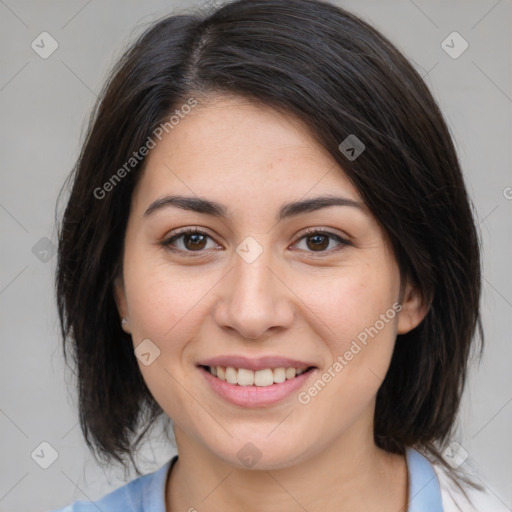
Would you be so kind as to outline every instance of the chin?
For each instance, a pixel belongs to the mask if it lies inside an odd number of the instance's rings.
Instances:
[[[226,438],[226,442],[222,444],[216,443],[210,446],[212,454],[231,466],[241,469],[268,470],[277,470],[289,467],[305,457],[303,452],[298,453],[299,446],[304,449],[303,443],[298,443],[296,439],[306,439],[305,435],[287,434],[280,436],[276,433],[268,435],[272,430],[265,428],[265,432],[249,435],[245,429],[245,435],[237,435],[233,432],[233,438]]]

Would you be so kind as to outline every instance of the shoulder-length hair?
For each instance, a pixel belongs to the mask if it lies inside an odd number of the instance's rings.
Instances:
[[[78,161],[71,176],[72,187],[59,231],[58,264],[55,287],[66,362],[66,347],[72,351],[77,380],[81,428],[89,448],[105,459],[122,461],[125,454],[131,455],[147,429],[163,412],[144,383],[136,361],[130,336],[121,329],[112,285],[121,268],[120,260],[132,193],[146,158],[140,158],[127,169],[126,163],[178,107],[215,92],[237,95],[293,115],[306,123],[312,135],[340,165],[390,239],[403,278],[416,285],[430,308],[421,324],[407,334],[398,335],[390,367],[377,395],[374,428],[375,443],[388,452],[403,453],[406,446],[413,446],[439,458],[443,446],[452,434],[464,384],[474,336],[477,330],[483,343],[479,306],[481,284],[479,244],[472,209],[452,139],[438,106],[421,77],[403,55],[379,32],[353,14],[322,0],[237,0],[209,12],[196,11],[167,17],[150,26],[117,63],[97,102]],[[350,135],[355,135],[367,148],[357,159],[348,159],[338,147]],[[111,177],[124,167],[122,178],[113,182]]]

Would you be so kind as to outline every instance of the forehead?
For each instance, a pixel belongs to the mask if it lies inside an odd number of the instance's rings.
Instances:
[[[305,196],[339,192],[349,199],[360,200],[359,195],[341,168],[329,153],[311,135],[306,125],[295,117],[278,112],[265,105],[257,104],[238,97],[214,96],[196,107],[169,130],[149,153],[136,195],[146,201],[170,192],[190,195],[213,196],[225,204],[238,203],[257,195],[261,201],[265,198],[270,202],[282,203],[285,197],[297,199]]]

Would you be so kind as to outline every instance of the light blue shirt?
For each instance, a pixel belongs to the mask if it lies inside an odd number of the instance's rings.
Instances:
[[[165,489],[168,472],[177,459],[177,455],[155,472],[137,478],[123,486],[111,492],[95,502],[85,501],[77,501],[67,507],[52,512],[166,512],[165,503]],[[435,472],[429,461],[417,451],[407,447],[406,456],[409,478],[409,504],[407,512],[443,512],[440,486]]]

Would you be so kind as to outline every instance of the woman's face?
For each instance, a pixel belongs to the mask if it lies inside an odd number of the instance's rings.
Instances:
[[[389,366],[397,333],[407,332],[421,321],[423,314],[416,291],[406,285],[400,308],[400,271],[383,232],[340,167],[297,120],[238,98],[212,97],[178,122],[147,156],[146,167],[133,195],[123,254],[123,275],[116,285],[116,299],[121,315],[128,318],[125,330],[131,333],[141,372],[153,396],[174,423],[179,448],[186,445],[238,467],[250,467],[256,461],[258,470],[286,467],[333,447],[373,442],[373,420],[375,396]],[[314,198],[341,198],[338,204],[308,203]],[[169,196],[187,198],[195,202],[164,201]],[[200,234],[182,234],[187,228],[195,228]],[[198,200],[218,204],[218,211]],[[215,366],[213,376],[206,367]]]

